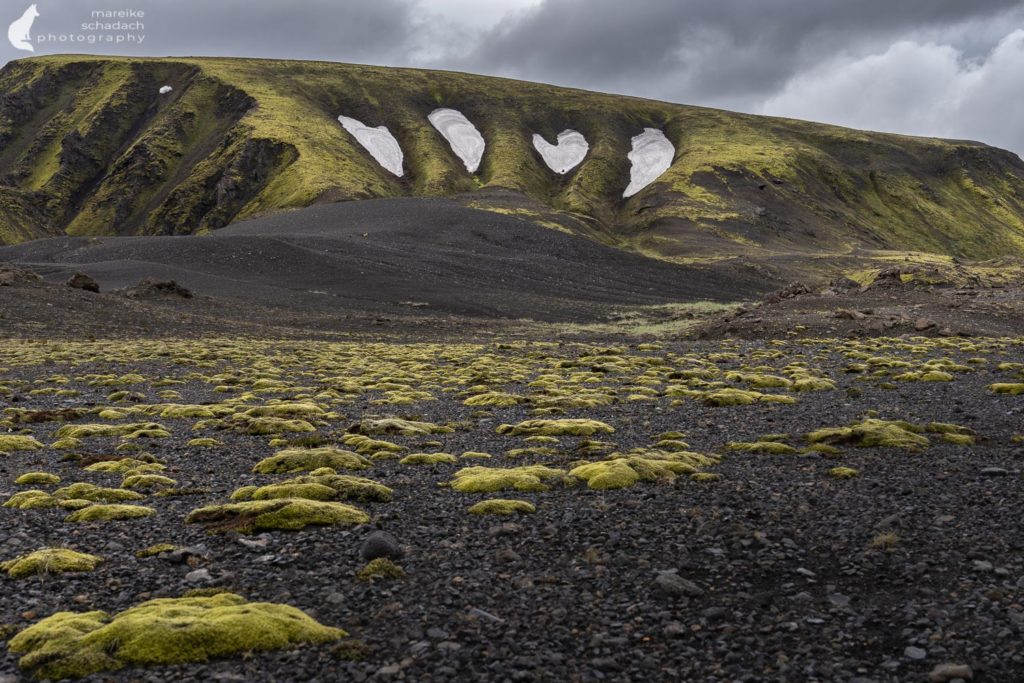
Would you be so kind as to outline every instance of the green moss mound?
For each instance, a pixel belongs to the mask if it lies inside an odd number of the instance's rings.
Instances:
[[[508,393],[500,392],[487,392],[468,397],[463,403],[468,406],[511,407],[527,401],[526,397]]]
[[[381,419],[365,419],[350,430],[368,436],[384,434],[397,434],[407,436],[420,436],[432,434],[449,433],[455,431],[450,427],[437,425],[432,423],[394,418],[385,418]]]
[[[4,454],[19,451],[35,451],[43,448],[44,445],[31,436],[15,435],[0,435],[0,454]]]
[[[796,399],[790,396],[771,394],[733,388],[727,388],[709,392],[703,394],[703,400],[705,404],[718,407],[729,406],[750,405],[756,403],[778,403],[791,404],[796,403]]]
[[[4,502],[3,507],[23,510],[42,509],[56,507],[59,505],[59,501],[49,494],[40,490],[29,490],[19,492],[14,494]]]
[[[277,529],[284,530],[297,530],[309,526],[343,525],[349,526],[367,523],[370,517],[361,510],[342,503],[310,500],[299,498],[278,499],[249,501],[204,507],[192,511],[186,519],[186,523],[199,523],[215,531],[227,531],[231,530],[247,533],[252,531]]]
[[[32,485],[36,486],[45,485],[53,485],[58,484],[61,480],[59,476],[55,474],[44,472],[29,472],[21,475],[15,479],[15,484],[20,485]]]
[[[132,473],[124,478],[121,485],[126,489],[132,489],[149,490],[172,487],[177,485],[177,481],[171,478],[165,476],[154,474],[146,474]]]
[[[359,571],[356,576],[359,581],[371,581],[379,579],[400,579],[405,577],[405,571],[391,560],[385,557],[382,557],[373,559]]]
[[[840,466],[829,469],[828,474],[831,478],[838,479],[848,479],[856,477],[860,474],[859,470],[852,468],[843,466]]]
[[[590,436],[596,434],[611,434],[616,431],[612,426],[596,420],[584,419],[559,419],[553,420],[537,419],[523,421],[515,425],[504,424],[497,427],[497,433],[511,436],[528,435],[559,436],[563,435],[578,436]]]
[[[18,579],[31,576],[62,573],[67,572],[85,572],[94,570],[104,560],[99,557],[67,549],[57,548],[45,548],[0,564],[0,570],[5,571],[12,578]]]
[[[532,465],[514,468],[491,468],[480,466],[465,468],[456,472],[450,486],[457,491],[467,493],[490,493],[508,490],[531,491],[543,491],[549,488],[548,482],[564,478],[566,471],[541,465]]]
[[[1024,383],[997,383],[989,385],[989,390],[996,394],[1003,394],[1016,396],[1024,394]],[[0,446],[0,452],[4,449]]]
[[[446,453],[413,453],[402,458],[399,462],[404,465],[425,465],[448,464],[457,462],[457,458],[453,455]]]
[[[519,514],[530,514],[536,511],[536,506],[527,501],[512,499],[489,499],[477,503],[470,507],[468,511],[472,514],[479,515],[500,515],[505,516]]]
[[[904,421],[887,421],[874,418],[869,418],[860,423],[848,427],[828,428],[817,430],[806,435],[806,440],[811,443],[840,444],[848,444],[860,447],[878,447],[895,448],[916,451],[926,448],[930,443],[927,437],[922,434],[923,428]]]
[[[758,441],[756,442],[730,442],[725,446],[730,451],[750,453],[775,454],[793,454],[798,452],[797,449],[787,444],[774,441]]]
[[[124,489],[101,487],[85,482],[79,482],[61,488],[54,491],[53,496],[57,498],[85,500],[96,502],[111,503],[141,500],[144,496],[134,491]]]
[[[331,447],[322,447],[310,449],[287,449],[261,461],[253,469],[254,473],[268,474],[310,471],[326,467],[336,470],[360,470],[369,468],[373,465],[368,459],[356,453]]]
[[[155,513],[153,509],[147,507],[122,504],[95,504],[76,510],[66,517],[64,521],[76,523],[101,522],[135,519],[147,517]]]
[[[249,652],[288,649],[300,645],[333,642],[348,635],[340,629],[323,626],[298,609],[289,606],[269,603],[248,603],[238,595],[223,593],[210,597],[204,597],[151,600],[112,617],[101,611],[83,613],[59,612],[23,630],[8,642],[8,650],[22,655],[18,665],[38,678],[54,679],[77,678],[105,671],[115,671],[128,667],[192,663]]]
[[[93,463],[83,468],[87,471],[94,472],[115,473],[124,474],[131,472],[143,473],[158,472],[162,471],[166,469],[164,465],[158,463],[148,462],[134,458],[123,458],[115,460],[105,460]]]
[[[56,439],[79,439],[95,437],[160,438],[170,437],[170,433],[161,425],[156,423],[127,423],[114,425],[108,424],[102,424],[64,425],[57,430],[54,435]]]

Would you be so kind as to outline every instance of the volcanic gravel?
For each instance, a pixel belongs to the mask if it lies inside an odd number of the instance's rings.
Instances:
[[[538,512],[517,518],[476,517],[465,510],[485,495],[461,494],[438,485],[467,463],[415,467],[382,460],[363,473],[396,489],[393,502],[368,504],[374,524],[352,529],[325,528],[254,535],[211,534],[182,520],[195,506],[224,501],[236,487],[267,480],[250,472],[254,463],[274,452],[263,438],[218,432],[224,448],[189,450],[192,420],[163,420],[174,436],[146,446],[168,464],[167,474],[200,492],[185,497],[146,498],[158,514],[145,519],[99,525],[63,524],[64,511],[0,509],[0,560],[48,545],[65,545],[106,558],[97,572],[18,581],[0,577],[0,622],[18,629],[59,609],[120,611],[146,599],[214,585],[253,599],[288,603],[353,634],[343,647],[320,646],[192,665],[103,673],[89,680],[162,681],[258,680],[555,681],[925,681],[936,664],[967,663],[976,681],[1024,681],[1024,606],[1024,532],[1021,528],[1023,447],[1010,441],[1024,426],[1024,396],[992,396],[985,388],[997,374],[983,367],[950,383],[907,383],[889,391],[842,373],[847,360],[834,354],[814,366],[838,381],[839,390],[800,394],[798,404],[711,407],[695,401],[624,402],[565,414],[613,424],[619,450],[650,444],[654,434],[682,430],[693,451],[715,453],[728,441],[750,441],[770,432],[798,436],[812,429],[856,422],[870,409],[887,419],[952,422],[975,429],[981,437],[975,446],[957,446],[936,440],[923,452],[846,448],[840,457],[730,454],[710,470],[723,475],[719,482],[640,483],[633,488],[604,492],[557,486],[546,492],[497,494],[532,501]],[[487,466],[569,462],[576,438],[562,437],[559,457],[507,458],[499,455],[519,440],[495,434],[495,426],[531,417],[525,407],[493,409],[493,417],[480,418],[449,393],[407,411],[434,422],[470,421],[474,429],[426,437],[382,437],[410,446],[437,439],[445,452],[484,451],[496,454]],[[376,527],[388,531],[404,546],[406,579],[368,583],[356,580],[362,542]],[[13,493],[12,478],[21,472],[43,468],[70,481],[115,482],[47,450],[0,456],[0,494]],[[184,374],[187,369],[151,364],[115,366],[95,361],[72,372],[138,372],[150,377]],[[88,389],[77,400],[21,396],[19,407],[105,404],[106,389]],[[192,548],[174,558],[137,559],[134,551],[162,541]],[[58,364],[8,370],[4,376],[33,380],[69,370]],[[177,386],[185,403],[219,401],[206,383]],[[381,410],[366,397],[342,408],[350,422]],[[6,652],[0,660],[0,681],[17,680],[16,656]],[[716,343],[666,344],[666,352],[714,352]],[[835,481],[825,473],[838,464],[862,470],[856,479]],[[871,549],[872,538],[885,531],[899,534],[892,550]],[[744,342],[738,348],[743,362],[771,343]],[[109,453],[113,440],[89,439],[86,452]],[[1024,361],[1020,345],[1007,349],[998,361]],[[31,425],[37,438],[48,443],[53,424]],[[146,387],[146,402],[160,402],[154,388]],[[568,346],[553,352],[571,357],[581,351]],[[821,343],[803,348],[809,354],[829,347]]]

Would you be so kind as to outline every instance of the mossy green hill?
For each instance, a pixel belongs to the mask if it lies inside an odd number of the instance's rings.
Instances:
[[[1024,162],[1012,153],[976,143],[881,134],[460,73],[313,62],[200,58],[126,58],[50,56],[11,61],[0,73],[0,244],[66,233],[79,235],[200,233],[261,214],[315,203],[376,197],[457,195],[474,206],[520,215],[544,225],[589,235],[611,244],[678,259],[843,253],[866,249],[924,251],[977,259],[1024,252]],[[660,179],[629,200],[620,196],[628,182],[630,138],[647,126],[662,129],[677,149],[673,165]],[[475,124],[488,143],[478,173],[470,175],[426,117],[435,107],[455,107]],[[373,126],[386,125],[404,149],[406,174],[398,179],[379,166],[336,121],[341,113]],[[565,177],[551,173],[530,144],[533,132],[552,140],[566,127],[581,131],[592,145],[586,159]],[[163,84],[175,88],[169,95],[157,94]]]

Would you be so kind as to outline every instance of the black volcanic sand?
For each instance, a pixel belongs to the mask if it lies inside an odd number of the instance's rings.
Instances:
[[[207,568],[214,584],[253,599],[288,603],[351,633],[362,661],[345,661],[331,645],[212,662],[96,675],[92,680],[159,681],[262,680],[553,681],[923,681],[937,663],[968,663],[977,682],[1024,681],[1023,534],[1020,519],[1024,446],[1011,438],[1024,432],[1024,396],[993,396],[988,384],[1023,380],[997,364],[1024,361],[1024,347],[1018,342],[885,340],[863,352],[916,364],[942,357],[970,367],[950,382],[901,382],[844,371],[853,359],[832,342],[671,343],[660,349],[624,348],[624,357],[691,369],[690,353],[724,372],[748,364],[775,373],[797,360],[837,382],[837,390],[795,394],[798,403],[713,407],[688,398],[675,407],[656,383],[654,401],[633,401],[641,370],[608,374],[596,386],[614,386],[619,400],[611,406],[568,410],[564,416],[594,418],[614,425],[617,449],[650,446],[661,431],[682,430],[693,451],[718,454],[726,443],[783,431],[795,446],[807,430],[855,422],[872,409],[882,418],[955,423],[978,431],[977,445],[955,446],[936,437],[925,451],[844,447],[840,456],[728,454],[711,470],[723,478],[706,484],[680,478],[606,492],[558,485],[543,493],[462,494],[440,486],[462,465],[510,466],[538,462],[562,466],[579,456],[576,437],[561,437],[557,456],[506,458],[505,450],[529,444],[494,432],[497,424],[530,418],[528,405],[477,414],[455,393],[429,389],[436,399],[405,406],[374,405],[383,392],[367,391],[331,408],[343,416],[317,431],[331,442],[364,415],[387,414],[465,424],[455,433],[424,437],[382,436],[416,450],[487,451],[493,460],[411,467],[390,459],[360,473],[395,488],[394,501],[360,506],[407,547],[403,580],[366,583],[356,580],[360,542],[371,529],[321,529],[248,536],[209,533],[182,520],[194,506],[224,501],[237,486],[284,478],[251,474],[253,464],[274,452],[264,437],[191,430],[195,420],[157,420],[174,432],[172,438],[143,442],[146,450],[164,460],[179,485],[207,491],[184,497],[147,497],[158,514],[146,519],[97,525],[64,524],[62,511],[0,509],[0,560],[50,544],[99,554],[107,561],[94,572],[18,581],[0,577],[0,623],[19,629],[57,610],[122,610],[150,597],[177,595],[208,583],[185,580],[195,568]],[[224,361],[211,341],[207,358],[168,344],[166,357],[119,363],[86,358],[117,356],[131,346],[5,342],[0,348],[1,383],[32,382],[64,373],[71,385],[44,381],[28,387],[76,387],[81,396],[30,395],[22,388],[1,400],[18,407],[106,406],[109,387],[89,387],[73,378],[91,373],[142,373],[148,383],[125,387],[159,403],[155,378],[181,378],[182,403],[219,402],[227,396],[193,376],[246,367],[246,361]],[[454,369],[480,355],[530,359],[528,377],[493,388],[526,395],[532,379],[590,351],[578,344],[471,347],[463,361],[446,360],[442,347],[415,350],[415,360]],[[16,474],[41,468],[65,479],[117,486],[117,475],[91,474],[50,449],[0,456],[0,492],[13,494]],[[354,353],[351,347],[285,342],[252,349],[251,361],[280,358],[287,380],[306,387],[319,370],[314,354],[332,358]],[[536,503],[537,513],[511,519],[470,516],[468,506],[487,497],[521,498]],[[197,547],[193,564],[135,557],[135,551],[161,541]],[[664,595],[653,582],[662,570],[674,571],[700,587],[695,595]],[[116,439],[91,438],[77,451],[85,456],[111,453]],[[185,441],[210,434],[224,441],[223,448],[190,450]],[[17,657],[7,652],[0,661],[0,680],[15,680]],[[861,476],[839,482],[826,475],[837,464],[857,468]],[[891,550],[872,549],[872,539],[887,531],[899,535]],[[47,444],[57,424],[29,424],[30,432]],[[25,351],[39,362],[20,366],[11,359]],[[259,394],[259,402],[293,397],[287,392]],[[601,362],[589,361],[564,372],[588,370]],[[379,347],[356,355],[387,358]]]
[[[391,199],[321,205],[237,224],[196,240],[190,237],[125,237],[57,238],[0,248],[0,259],[32,267],[52,281],[62,281],[78,270],[96,279],[103,290],[132,286],[144,276],[176,281],[200,294],[322,314],[344,308],[389,313],[443,314],[567,321],[594,320],[606,314],[609,306],[649,305],[698,300],[736,300],[763,291],[769,285],[752,275],[698,270],[643,257],[505,215],[467,208],[449,200]]]

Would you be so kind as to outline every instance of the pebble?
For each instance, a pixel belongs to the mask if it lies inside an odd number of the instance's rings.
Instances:
[[[1006,476],[1009,474],[1008,470],[1000,467],[990,466],[991,467],[986,467],[981,470],[981,473],[986,476]]]
[[[663,571],[658,573],[654,581],[655,589],[663,594],[674,597],[701,597],[705,592],[698,585],[691,581],[680,576],[676,573],[672,571]]]
[[[973,680],[973,671],[970,666],[965,664],[946,663],[935,666],[929,674],[929,680],[933,683],[949,683],[956,680]]]
[[[205,568],[201,568],[190,572],[185,575],[185,580],[190,583],[207,583],[213,580],[209,570]]]
[[[924,660],[927,656],[927,651],[921,648],[914,646],[909,646],[904,649],[904,654],[908,659],[915,660]]]

